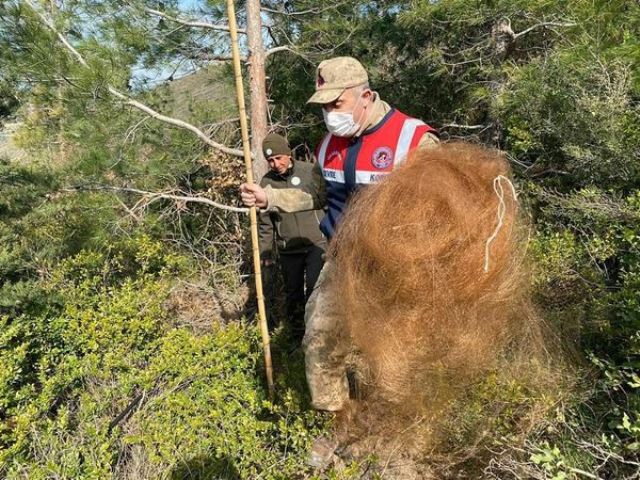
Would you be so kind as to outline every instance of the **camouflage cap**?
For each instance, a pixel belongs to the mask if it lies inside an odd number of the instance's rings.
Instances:
[[[368,75],[362,64],[354,58],[350,57],[336,57],[324,61],[319,64],[316,75],[316,91],[306,103],[328,104],[334,101],[348,88],[364,84],[368,82]]]

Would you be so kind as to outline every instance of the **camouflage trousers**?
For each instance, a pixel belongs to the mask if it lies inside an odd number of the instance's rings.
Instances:
[[[318,410],[334,411],[341,410],[349,398],[349,386],[347,375],[346,359],[349,352],[349,345],[345,322],[340,308],[338,299],[330,297],[327,284],[335,268],[335,264],[331,260],[327,259],[318,279],[316,286],[307,303],[305,311],[305,334],[303,342],[306,376],[312,399],[312,406]]]

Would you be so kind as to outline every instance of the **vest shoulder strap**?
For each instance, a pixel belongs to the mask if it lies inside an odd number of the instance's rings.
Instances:
[[[325,163],[326,157],[327,148],[331,140],[332,136],[330,133],[327,133],[319,145],[316,152],[316,157],[319,164],[322,169]]]

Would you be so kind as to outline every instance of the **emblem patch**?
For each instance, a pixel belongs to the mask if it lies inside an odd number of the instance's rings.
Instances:
[[[336,162],[341,163],[342,161],[342,156],[340,152],[341,151],[333,151],[328,155],[327,159],[326,164],[330,164],[332,162]]]
[[[295,176],[293,178],[292,176],[291,183],[292,185],[296,186],[300,185],[301,181],[301,179],[299,177]]]
[[[374,167],[378,169],[386,169],[392,164],[393,160],[393,151],[388,147],[384,146],[376,149],[372,155],[371,162]]]
[[[265,152],[267,156],[271,156],[273,152],[272,149],[268,148],[267,148],[266,152]]]

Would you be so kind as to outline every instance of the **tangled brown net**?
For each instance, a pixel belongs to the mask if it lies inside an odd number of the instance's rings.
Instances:
[[[361,192],[350,205],[333,244],[337,268],[330,287],[344,308],[345,319],[357,358],[356,363],[359,402],[343,426],[356,436],[382,434],[388,438],[394,433],[410,430],[414,446],[422,451],[434,448],[443,441],[442,429],[451,415],[452,405],[489,371],[512,370],[512,377],[521,375],[546,354],[540,324],[531,307],[524,257],[526,235],[519,220],[518,201],[511,182],[509,165],[498,151],[468,144],[454,143],[416,153],[399,169],[382,182]]]

